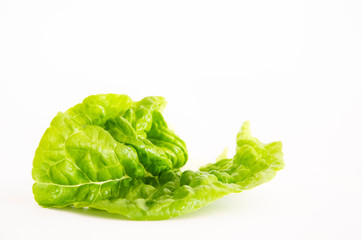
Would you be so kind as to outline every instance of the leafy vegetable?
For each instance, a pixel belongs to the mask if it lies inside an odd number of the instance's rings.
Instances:
[[[59,112],[43,135],[34,157],[32,174],[35,181],[33,188],[35,199],[42,207],[64,207],[70,205],[77,207],[90,207],[124,215],[131,219],[147,220],[152,219],[165,219],[181,215],[198,209],[225,195],[249,189],[272,179],[278,170],[284,167],[281,142],[264,144],[251,136],[248,122],[244,123],[237,137],[237,147],[235,156],[231,159],[221,157],[215,162],[202,167],[197,171],[188,170],[183,172],[179,170],[186,162],[188,157],[185,143],[168,127],[161,113],[166,103],[163,97],[147,97],[138,102],[134,102],[126,95],[102,94],[87,97],[84,101],[63,113]]]

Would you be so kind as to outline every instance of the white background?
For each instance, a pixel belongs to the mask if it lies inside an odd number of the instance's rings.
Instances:
[[[362,1],[326,1],[319,0],[301,1],[281,0],[267,1],[186,1],[8,1],[0,0],[0,234],[1,239],[247,239],[361,239],[362,208]],[[240,194],[232,194],[194,213],[165,221],[129,221],[119,216],[96,210],[46,209],[38,206],[33,199],[31,171],[34,152],[44,131],[58,111],[65,111],[89,95],[99,93],[124,93],[137,100],[150,95],[162,95],[168,100],[165,117],[187,144],[190,158],[184,169],[194,169],[213,160],[228,146],[232,157],[236,134],[243,121],[250,120],[253,133],[263,141],[281,140],[284,145],[286,167],[271,182]]]

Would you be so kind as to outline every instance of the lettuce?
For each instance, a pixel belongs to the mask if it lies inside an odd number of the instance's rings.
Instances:
[[[81,208],[88,207],[105,210],[112,213],[119,213],[131,219],[143,220],[166,219],[194,211],[230,193],[235,193],[252,188],[272,179],[284,166],[281,141],[267,144],[262,143],[251,135],[248,121],[244,123],[237,137],[237,147],[235,156],[230,159],[222,157],[215,162],[202,167],[197,171],[179,171],[188,159],[186,145],[167,125],[161,113],[166,104],[163,97],[147,97],[135,103],[126,95],[107,94],[91,95],[64,113],[60,111],[52,121],[49,128],[45,132],[35,153],[32,174],[34,180],[33,193],[38,204],[44,207],[59,207],[72,206]]]

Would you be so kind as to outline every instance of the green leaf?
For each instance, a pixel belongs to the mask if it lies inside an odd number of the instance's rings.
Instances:
[[[35,200],[43,207],[64,207],[70,205],[77,207],[90,207],[124,215],[131,219],[145,220],[150,219],[165,219],[181,215],[198,209],[230,193],[234,193],[249,189],[272,179],[278,170],[284,167],[281,142],[263,144],[251,135],[248,121],[244,124],[237,137],[237,147],[235,156],[231,159],[225,158],[226,152],[220,156],[216,162],[200,168],[200,171],[183,171],[178,170],[187,162],[187,151],[185,143],[168,127],[161,113],[166,103],[162,97],[147,97],[138,102],[133,102],[127,95],[103,94],[89,97],[64,113],[58,113],[44,134],[36,151],[33,163],[33,177],[35,181],[33,188]]]

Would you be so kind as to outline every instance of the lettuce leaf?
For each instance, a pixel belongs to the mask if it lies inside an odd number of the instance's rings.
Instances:
[[[166,104],[163,97],[147,97],[135,103],[127,95],[101,94],[87,97],[84,101],[63,113],[59,112],[43,135],[34,157],[32,174],[35,181],[33,188],[34,196],[39,205],[46,207],[62,207],[69,206],[102,209],[112,213],[119,213],[131,219],[144,220],[153,220],[166,219],[194,211],[230,193],[240,192],[254,187],[270,180],[275,176],[276,172],[284,167],[282,144],[278,142],[264,144],[250,135],[249,122],[244,123],[237,137],[237,147],[235,156],[230,159],[222,157],[215,162],[202,167],[197,171],[179,171],[188,159],[186,145],[167,125],[161,113]]]

